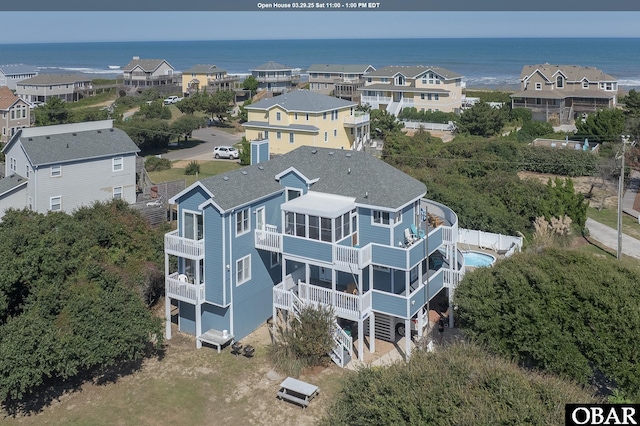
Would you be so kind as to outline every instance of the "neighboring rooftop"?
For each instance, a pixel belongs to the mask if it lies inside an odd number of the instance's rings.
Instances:
[[[313,64],[308,67],[307,72],[312,73],[333,73],[356,74],[362,74],[368,71],[375,71],[374,67],[370,65],[360,64]]]
[[[25,79],[16,84],[20,86],[35,85],[46,85],[73,84],[81,82],[84,83],[91,83],[91,78],[77,74],[39,74],[39,75]]]
[[[11,175],[4,178],[0,179],[0,197],[7,193],[18,187],[27,183],[28,179],[25,178],[16,174]]]
[[[78,160],[83,160],[138,152],[139,148],[123,130],[113,128],[111,119],[102,121],[68,124],[20,129],[3,149],[4,153],[19,139],[27,156],[33,166],[63,163]]]
[[[183,72],[185,74],[203,74],[224,73],[228,72],[225,69],[219,68],[215,65],[211,64],[197,64],[188,69]]]
[[[599,81],[605,81],[612,82],[618,80],[595,67],[584,67],[576,65],[553,65],[546,63],[545,64],[527,65],[524,66],[520,75],[520,79],[524,80],[529,77],[537,71],[541,72],[549,81],[557,72],[561,72],[569,81],[581,81],[585,79],[592,82]]]
[[[139,67],[146,72],[153,72],[165,62],[169,67],[173,68],[166,60],[160,59],[141,59],[135,55],[132,60],[124,67],[123,66],[123,71],[128,72],[132,71],[134,68]]]
[[[6,111],[16,102],[20,100],[20,98],[13,94],[13,92],[6,86],[0,86],[0,111],[2,110]]]
[[[245,107],[248,110],[268,110],[278,105],[287,111],[316,112],[322,112],[357,105],[356,103],[306,90],[295,90],[282,95],[270,98],[264,99],[254,104],[251,104]]]
[[[12,64],[0,65],[0,72],[6,75],[29,74],[38,74],[38,69],[36,66],[28,65],[20,63],[21,64]]]
[[[447,79],[455,79],[463,77],[459,74],[438,66],[425,66],[421,65],[409,66],[399,66],[391,65],[371,72],[366,76],[383,77],[392,77],[398,74],[401,74],[410,78],[414,78],[425,72],[431,71]]]
[[[394,210],[402,207],[413,200],[426,194],[426,185],[368,153],[357,151],[302,146],[272,160],[203,179],[199,183],[214,195],[213,202],[225,211],[245,205],[268,195],[284,191],[284,187],[276,180],[276,176],[296,171],[308,179],[311,191],[338,195],[355,199],[355,203]]]
[[[272,61],[266,63],[252,69],[250,70],[255,71],[278,71],[291,70],[294,68]]]

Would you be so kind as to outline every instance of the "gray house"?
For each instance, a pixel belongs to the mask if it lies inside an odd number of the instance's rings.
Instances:
[[[21,64],[10,64],[6,65],[0,65],[0,86],[6,86],[15,91],[17,83],[21,81],[38,75],[38,70],[36,66]]]
[[[266,90],[272,94],[279,94],[289,92],[299,81],[299,75],[294,73],[294,68],[271,61],[250,70],[252,75],[258,80],[258,91]]]
[[[122,199],[130,204],[136,201],[136,157],[139,149],[126,133],[113,127],[112,120],[19,129],[3,149],[6,158],[5,171],[6,178],[0,180],[0,216],[8,206],[20,209],[26,207],[37,212],[59,211],[70,212],[82,206],[90,205],[93,201],[105,201],[113,199]]]
[[[77,101],[92,89],[91,79],[82,75],[68,74],[42,74],[20,81],[16,86],[16,94],[22,99],[28,102],[35,103],[44,103],[53,97],[57,97],[67,102],[72,102]]]

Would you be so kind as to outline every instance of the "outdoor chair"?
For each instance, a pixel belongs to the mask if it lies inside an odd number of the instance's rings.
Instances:
[[[425,237],[425,231],[421,229],[417,229],[416,225],[415,224],[411,224],[413,225],[410,225],[410,231],[412,235],[416,236],[421,239]]]
[[[417,237],[412,234],[411,233],[409,228],[405,228],[404,232],[405,242],[408,245],[410,245],[417,240]]]

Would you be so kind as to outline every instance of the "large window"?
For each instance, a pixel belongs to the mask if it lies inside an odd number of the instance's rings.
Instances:
[[[243,210],[236,213],[236,236],[241,235],[248,232],[250,228],[249,217],[249,208]]]
[[[183,230],[183,237],[194,240],[201,240],[203,237],[203,216],[198,213],[184,211]]]
[[[391,213],[383,211],[373,211],[373,223],[381,225],[387,225],[400,223],[402,218],[400,212]]]
[[[250,280],[251,278],[251,254],[240,259],[236,263],[236,285],[240,285]]]
[[[335,218],[335,242],[339,241],[351,234],[350,230],[351,222],[350,217],[350,213],[348,212],[339,217]]]
[[[119,187],[113,187],[113,199],[122,199],[122,195],[123,187],[121,186],[117,186]]]

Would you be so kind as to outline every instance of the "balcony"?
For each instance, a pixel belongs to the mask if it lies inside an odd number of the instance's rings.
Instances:
[[[363,104],[367,103],[372,104],[387,104],[391,102],[392,102],[392,97],[382,96],[368,96],[362,95],[361,98],[361,103]]]
[[[194,259],[200,259],[204,258],[205,251],[204,250],[204,239],[198,240],[194,240],[178,236],[178,230],[165,234],[165,253],[185,258]]]
[[[179,275],[178,272],[171,274],[165,278],[165,293],[167,297],[192,304],[202,304],[205,300],[205,284],[194,284],[182,281],[178,279]]]
[[[282,234],[278,232],[276,227],[272,225],[266,225],[265,230],[260,230],[256,229],[254,232],[254,238],[255,248],[269,251],[273,252],[282,253],[283,241]]]
[[[365,124],[370,122],[370,115],[368,114],[355,114],[355,115],[347,117],[344,118],[344,122],[345,126],[350,126],[348,127]]]

